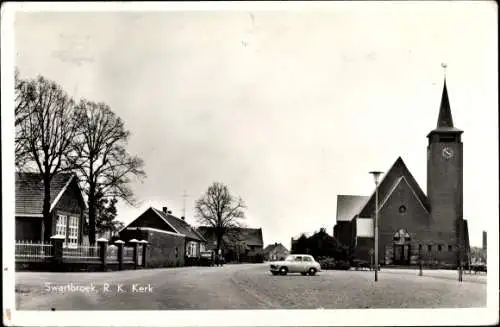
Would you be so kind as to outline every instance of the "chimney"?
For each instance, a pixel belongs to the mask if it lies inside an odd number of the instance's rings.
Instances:
[[[185,217],[183,216],[180,218],[183,220],[185,220]]]
[[[168,213],[168,207],[163,207],[162,209],[163,213]]]
[[[169,209],[168,214],[172,214],[172,211],[170,210]]]
[[[275,242],[275,246],[279,245],[277,244],[279,243]]]

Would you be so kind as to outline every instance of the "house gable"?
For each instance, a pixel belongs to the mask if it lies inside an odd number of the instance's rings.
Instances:
[[[379,203],[388,197],[396,184],[401,177],[405,177],[407,183],[410,187],[411,191],[415,194],[428,213],[430,210],[430,206],[427,197],[418,184],[404,163],[400,156],[385,175],[379,184],[378,191]],[[375,193],[374,191],[360,211],[359,216],[362,217],[372,217],[375,210]]]
[[[78,216],[83,215],[84,210],[87,208],[77,181],[74,177],[68,181],[66,186],[61,190],[54,201],[51,206],[52,211],[63,211],[69,214],[77,214]]]
[[[130,223],[123,229],[130,227],[147,227],[154,228],[159,230],[166,231],[174,233],[179,233],[169,224],[156,212],[154,208],[149,208],[142,214]]]

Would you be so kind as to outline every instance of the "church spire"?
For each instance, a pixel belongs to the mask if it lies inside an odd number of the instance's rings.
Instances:
[[[429,141],[437,142],[442,138],[435,136],[438,134],[451,134],[457,134],[459,139],[463,131],[454,127],[453,122],[449,100],[446,81],[446,68],[448,66],[444,63],[440,64],[444,70],[444,82],[441,101],[438,119],[437,123],[437,127],[428,134]]]
[[[453,122],[450,105],[448,95],[446,83],[446,78],[445,76],[440,108],[439,113],[437,125],[437,128],[448,127],[448,128],[452,128],[453,126]]]

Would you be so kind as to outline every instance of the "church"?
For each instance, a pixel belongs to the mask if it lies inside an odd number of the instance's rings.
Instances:
[[[425,194],[400,156],[394,163],[378,183],[378,216],[379,236],[378,257],[380,265],[390,266],[399,265],[406,266],[419,264],[420,259],[425,266],[448,268],[456,268],[459,262],[468,262],[469,245],[467,221],[463,217],[463,145],[461,138],[463,131],[454,127],[445,78],[439,112],[437,126],[427,136],[428,141],[427,152],[427,194]],[[349,249],[351,260],[355,259],[373,262],[374,244],[375,191],[370,196],[352,195],[338,195],[336,223],[334,230],[334,236]]]

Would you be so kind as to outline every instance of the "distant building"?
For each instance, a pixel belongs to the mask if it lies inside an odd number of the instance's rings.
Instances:
[[[465,264],[469,250],[469,244],[467,220],[463,219],[463,145],[461,139],[463,131],[454,127],[449,103],[447,87],[445,80],[440,106],[437,127],[428,134],[427,159],[427,196],[422,190],[400,156],[381,180],[378,187],[379,229],[379,263],[387,265],[415,265],[420,255],[425,264],[437,264],[457,267],[460,258]],[[365,260],[372,260],[374,244],[373,237],[374,229],[373,218],[375,214],[375,191],[370,196],[346,195],[337,195],[337,223],[334,229],[334,236],[350,249],[350,257]]]
[[[264,260],[271,261],[284,260],[289,254],[290,253],[286,247],[285,247],[280,243],[275,243],[267,246],[263,251],[264,256]]]
[[[222,239],[222,243],[220,248],[225,258],[226,262],[263,262],[263,243],[262,228],[230,228]],[[217,250],[217,239],[214,227],[205,226],[201,226],[197,229],[205,238],[207,241],[207,250]]]
[[[176,217],[165,207],[160,210],[151,207],[122,229],[119,233],[119,238],[126,242],[132,239],[142,240],[143,239],[150,243],[148,252],[149,256],[147,260],[149,265],[154,265],[158,267],[179,266],[183,266],[194,261],[200,257],[200,252],[204,251],[206,246],[206,241],[203,236],[188,224],[185,219]]]
[[[487,251],[487,233],[488,232],[484,231],[482,233],[482,246],[483,250]]]

